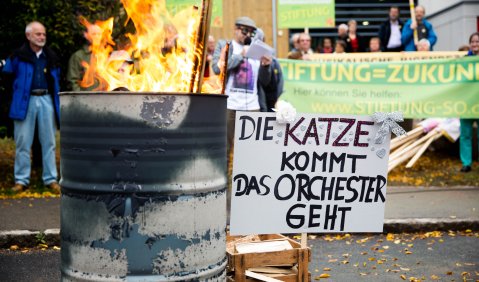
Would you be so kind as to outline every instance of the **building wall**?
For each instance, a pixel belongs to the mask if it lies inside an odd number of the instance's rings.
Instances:
[[[426,7],[426,16],[433,26],[438,38],[438,40],[433,50],[440,51],[452,51],[457,50],[461,46],[468,43],[469,35],[477,31],[477,18],[479,14],[479,1],[448,1],[442,0],[440,1],[432,0],[422,1],[418,3]],[[446,1],[449,5],[439,5]]]
[[[426,13],[431,15],[450,6],[460,2],[464,2],[461,0],[419,0],[418,3],[426,8]]]
[[[242,16],[247,16],[251,18],[256,22],[257,26],[264,30],[265,34],[266,43],[273,47],[273,43],[272,4],[272,0],[244,0],[240,1],[224,0],[214,0],[217,1],[223,1],[223,28],[210,28],[210,34],[214,36],[216,40],[221,39],[232,39],[233,35],[235,18]],[[288,43],[289,34],[287,29],[283,30],[278,30],[277,43],[277,57],[286,57],[289,48]]]

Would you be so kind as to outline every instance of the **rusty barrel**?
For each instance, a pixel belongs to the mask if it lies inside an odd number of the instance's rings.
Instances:
[[[226,225],[226,97],[222,95],[212,95],[115,92],[66,92],[60,94],[61,114],[61,139],[61,263],[62,281],[224,281],[226,261],[225,251]]]

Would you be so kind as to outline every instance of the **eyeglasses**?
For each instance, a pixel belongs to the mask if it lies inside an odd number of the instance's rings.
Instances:
[[[247,36],[249,33],[251,37],[254,37],[256,35],[256,31],[252,29],[249,29],[245,27],[241,27],[239,26],[237,27],[240,31],[241,29],[241,33],[246,36]]]

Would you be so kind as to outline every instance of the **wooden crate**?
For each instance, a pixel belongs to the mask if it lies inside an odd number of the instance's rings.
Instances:
[[[260,241],[287,240],[293,248],[289,250],[258,253],[237,253],[235,248],[228,248],[227,251],[228,263],[227,268],[228,276],[227,281],[243,282],[258,281],[258,280],[248,278],[245,273],[248,269],[269,266],[276,266],[291,267],[291,272],[288,274],[284,274],[270,275],[274,278],[286,282],[305,282],[310,281],[310,274],[308,271],[308,266],[311,256],[310,248],[301,248],[300,244],[294,240],[279,234],[270,234],[268,235],[258,235]],[[242,236],[227,236],[227,242],[237,241]]]

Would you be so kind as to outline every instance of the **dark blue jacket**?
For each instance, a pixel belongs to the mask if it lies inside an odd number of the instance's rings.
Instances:
[[[411,23],[412,23],[411,19],[410,19],[406,21],[402,30],[401,41],[405,51],[417,51],[417,49],[414,43],[414,35],[413,37],[414,32],[410,27]],[[428,37],[429,38],[427,38],[430,43],[430,50],[432,51],[435,44],[437,40],[437,37],[434,31],[432,26],[427,20],[423,19],[422,21],[427,31]]]
[[[13,55],[7,59],[2,71],[5,73],[13,75],[13,89],[12,102],[10,108],[9,117],[15,120],[25,120],[29,103],[32,82],[34,69],[35,55],[27,43],[21,47],[14,51]],[[47,59],[47,77],[48,89],[54,103],[55,115],[57,123],[59,127],[59,98],[58,94],[60,89],[59,83],[60,77],[59,59],[52,50],[44,46],[43,51]]]

